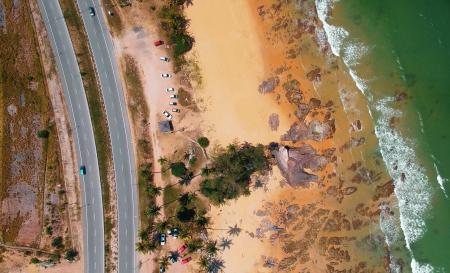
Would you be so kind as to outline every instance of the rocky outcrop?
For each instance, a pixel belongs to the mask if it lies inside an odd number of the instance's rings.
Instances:
[[[278,129],[279,125],[279,115],[275,113],[272,113],[269,117],[269,125],[272,131],[276,131]]]
[[[264,81],[259,85],[258,90],[260,93],[264,94],[269,93],[274,91],[275,89],[279,84],[280,80],[278,76],[274,76],[276,77],[272,77]]]
[[[316,181],[318,177],[311,173],[323,169],[328,162],[324,156],[318,155],[312,146],[307,145],[297,148],[291,148],[275,144],[276,145],[272,145],[272,152],[283,175],[287,180],[288,184],[294,187],[305,185],[312,181]]]
[[[293,80],[283,83],[283,88],[286,93],[285,92],[286,97],[290,103],[294,103],[297,104],[301,102],[303,98],[302,92],[300,89],[300,83],[298,80],[294,79]]]
[[[330,137],[331,137],[334,131],[334,119],[323,123],[317,120],[313,120],[307,125],[303,122],[298,123],[294,123],[288,131],[281,138],[282,141],[290,141],[294,142],[307,140],[308,139],[317,141],[321,141]]]

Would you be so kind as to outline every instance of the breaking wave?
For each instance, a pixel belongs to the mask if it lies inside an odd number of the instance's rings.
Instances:
[[[398,118],[402,116],[402,112],[394,108],[395,97],[384,97],[375,99],[369,88],[370,81],[361,78],[354,68],[369,51],[369,47],[359,42],[349,39],[350,33],[342,27],[332,25],[327,21],[334,5],[339,0],[316,0],[316,9],[319,18],[322,22],[329,44],[334,55],[342,58],[348,69],[350,74],[359,90],[365,95],[371,105],[370,111],[375,113],[375,132],[378,139],[382,156],[390,175],[394,181],[395,187],[395,194],[397,198],[400,215],[400,224],[396,223],[394,219],[381,216],[380,229],[385,233],[387,245],[391,245],[393,241],[400,240],[399,231],[403,233],[411,258],[411,268],[413,273],[420,273],[437,272],[431,265],[417,262],[411,249],[411,244],[421,238],[427,229],[424,218],[430,207],[431,195],[429,181],[424,168],[420,165],[414,150],[415,142],[403,136],[389,125],[392,117]],[[443,190],[443,180],[438,173],[438,180]]]

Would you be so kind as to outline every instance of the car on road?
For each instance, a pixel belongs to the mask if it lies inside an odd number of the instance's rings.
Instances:
[[[95,9],[92,7],[90,7],[88,8],[90,16],[95,16]]]
[[[80,170],[80,175],[82,176],[86,175],[86,167],[87,166],[84,165],[80,166],[79,172]]]
[[[172,101],[168,103],[170,104],[168,105],[175,106],[177,105],[177,102],[175,102]]]
[[[159,46],[164,44],[164,41],[160,40],[156,40],[155,42],[154,40],[154,46]]]
[[[175,94],[169,96],[171,97],[169,98],[176,99],[179,97]]]
[[[176,108],[172,108],[172,112],[174,112],[179,113],[180,111],[180,109]]]
[[[164,78],[171,78],[172,76],[173,75],[166,73],[161,74],[161,77]]]
[[[187,245],[185,244],[181,246],[178,250],[178,252],[180,255],[187,249]]]
[[[166,88],[166,92],[173,92],[176,90],[174,88],[170,87],[171,88]]]
[[[169,62],[169,58],[165,56],[161,56],[160,59],[162,61]]]
[[[173,119],[172,118],[172,115],[167,111],[165,110],[161,113],[169,120]]]
[[[160,235],[159,242],[160,240],[160,244],[161,246],[165,245],[166,241],[166,235],[165,233],[161,233]]]
[[[186,258],[181,260],[181,264],[185,264],[189,263],[192,259],[192,257],[190,256]]]

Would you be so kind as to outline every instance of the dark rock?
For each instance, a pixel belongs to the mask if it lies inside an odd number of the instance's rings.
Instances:
[[[299,148],[291,148],[283,146],[279,146],[278,150],[273,150],[272,152],[276,159],[279,167],[283,175],[287,180],[288,184],[294,187],[302,185],[306,185],[310,182],[315,181],[319,178],[315,175],[308,172],[321,170],[328,164],[328,160],[324,156],[318,155],[312,146],[308,145],[305,145]]]
[[[278,129],[279,125],[279,115],[275,113],[272,113],[269,117],[269,125],[272,131],[276,131]]]
[[[321,79],[321,70],[320,68],[316,68],[312,70],[307,73],[306,77],[311,81],[320,81]]]
[[[264,94],[268,93],[273,92],[276,87],[278,86],[280,81],[278,77],[276,76],[274,77],[272,77],[264,81],[259,85],[258,90],[260,93]]]
[[[304,120],[308,114],[310,110],[310,106],[308,105],[309,104],[299,103],[297,107],[298,107],[296,111],[295,110],[295,115],[300,121],[304,121]]]
[[[298,80],[294,79],[283,84],[283,89],[285,90],[286,94],[285,94],[287,98],[290,103],[300,103],[303,97],[302,93],[299,86],[300,84],[300,82]]]

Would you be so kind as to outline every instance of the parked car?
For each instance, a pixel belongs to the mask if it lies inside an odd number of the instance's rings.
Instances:
[[[172,76],[173,75],[166,73],[161,74],[161,77],[164,78],[171,78]]]
[[[169,96],[171,97],[169,98],[176,99],[179,97],[175,94]]]
[[[164,43],[164,41],[160,40],[156,40],[158,41],[154,41],[154,45],[157,46],[163,45]]]
[[[161,246],[165,245],[166,241],[166,235],[165,233],[161,233],[160,236],[159,240],[160,238],[160,245],[163,245]]]
[[[172,112],[174,112],[179,113],[180,111],[180,109],[176,108],[172,108]]]
[[[165,110],[161,113],[169,120],[173,119],[172,118],[172,115],[167,111]]]
[[[81,165],[83,166],[80,166],[79,172],[80,170],[80,175],[82,176],[86,175],[86,169],[85,165]]]
[[[192,257],[190,256],[186,258],[181,260],[181,264],[185,264],[189,263],[192,259]]]
[[[176,106],[177,104],[177,102],[175,102],[171,101],[170,103],[169,101],[169,105]]]
[[[160,273],[164,273],[166,271],[164,266],[162,265],[160,265],[159,270]]]
[[[95,16],[95,9],[92,7],[90,7],[88,8],[90,16]]]
[[[174,88],[170,87],[171,88],[166,88],[166,92],[173,92],[176,90]]]
[[[179,232],[178,228],[173,228],[167,231],[168,235],[169,235],[176,239],[177,237],[178,239]]]
[[[181,246],[178,250],[178,252],[180,255],[187,249],[187,245],[185,244]]]
[[[165,56],[161,56],[160,59],[162,61],[169,62],[169,58]]]

